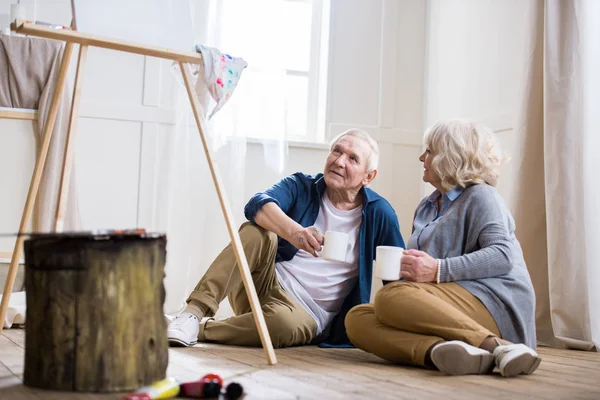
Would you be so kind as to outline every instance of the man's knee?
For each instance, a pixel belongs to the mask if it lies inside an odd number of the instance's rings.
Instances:
[[[297,345],[309,344],[314,334],[312,326],[310,327],[302,321],[298,321],[291,312],[287,312],[279,310],[279,312],[273,313],[265,312],[264,314],[267,327],[274,347],[277,348],[292,346]]]
[[[239,232],[240,238],[243,244],[250,244],[248,243],[256,244],[265,242],[272,246],[277,246],[277,235],[261,227],[250,222],[246,222],[241,225]]]

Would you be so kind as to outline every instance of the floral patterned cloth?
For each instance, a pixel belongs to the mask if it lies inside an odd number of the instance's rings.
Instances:
[[[237,57],[233,57],[227,54],[222,53],[217,49],[197,44],[196,51],[202,54],[203,62],[204,72],[201,76],[212,98],[217,103],[208,118],[211,118],[227,102],[237,85],[243,71],[247,64],[242,58]]]

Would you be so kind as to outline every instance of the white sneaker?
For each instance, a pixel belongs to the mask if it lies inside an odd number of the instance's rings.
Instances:
[[[508,345],[501,345],[495,348],[493,354],[495,358],[495,362],[500,371],[501,375],[505,377],[513,377],[522,374],[528,375],[533,373],[538,367],[541,362],[541,357],[534,350],[523,344],[512,344]]]
[[[190,313],[186,313],[184,312],[171,321],[168,326],[167,333],[170,345],[177,346],[183,346],[188,347],[197,344],[200,322],[197,317]]]
[[[494,355],[486,350],[473,346],[461,341],[449,341],[438,344],[431,350],[431,359],[435,366],[441,371],[450,375],[483,374],[491,373],[494,368]]]

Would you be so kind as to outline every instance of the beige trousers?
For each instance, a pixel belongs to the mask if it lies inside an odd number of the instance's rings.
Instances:
[[[314,339],[317,328],[316,322],[304,308],[296,302],[279,285],[275,271],[275,260],[277,249],[277,235],[248,222],[241,226],[239,232],[269,333],[275,348],[308,344]],[[200,338],[208,342],[248,346],[261,346],[260,339],[231,244],[231,242],[214,261],[187,300],[201,309],[205,316],[214,316],[221,301],[228,296],[235,316],[222,321],[208,321]]]
[[[442,341],[459,340],[477,347],[489,336],[501,337],[494,319],[480,300],[456,283],[444,283],[440,284],[399,281],[385,286],[377,293],[374,303],[356,306],[346,315],[345,324],[348,336],[355,346],[382,358],[397,363],[425,366],[425,356],[432,346]]]

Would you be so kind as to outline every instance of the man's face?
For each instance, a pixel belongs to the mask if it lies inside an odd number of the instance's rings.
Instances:
[[[327,158],[324,170],[324,178],[327,186],[333,189],[339,190],[356,191],[370,182],[375,177],[376,171],[367,172],[368,164],[368,159],[371,152],[371,148],[366,141],[354,136],[347,135],[342,137],[334,146]]]

